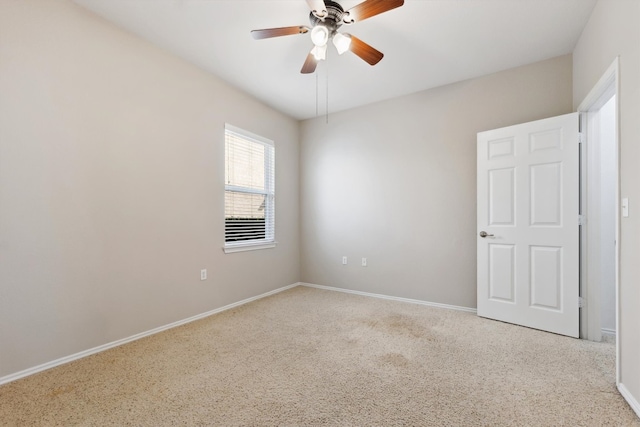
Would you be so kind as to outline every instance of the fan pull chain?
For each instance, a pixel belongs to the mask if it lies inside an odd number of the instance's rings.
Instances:
[[[327,51],[326,60],[326,111],[326,124],[330,123],[329,122],[329,56]]]

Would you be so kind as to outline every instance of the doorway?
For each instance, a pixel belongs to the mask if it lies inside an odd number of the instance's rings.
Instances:
[[[581,338],[595,341],[616,340],[616,379],[619,383],[618,297],[618,261],[620,204],[619,189],[618,103],[617,89],[618,83],[618,63],[616,59],[579,107],[581,131],[584,140],[581,146],[582,169],[581,176],[581,214],[586,217],[581,230],[581,296],[584,301],[580,316],[581,323],[580,332]]]

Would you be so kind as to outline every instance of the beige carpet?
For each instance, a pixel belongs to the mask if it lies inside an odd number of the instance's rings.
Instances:
[[[614,383],[614,348],[612,344],[586,342],[479,318],[472,314],[303,287],[298,288],[0,387],[0,422],[3,426],[106,425],[164,426],[168,425],[343,426],[602,426],[607,425],[640,426],[640,421],[617,392]]]

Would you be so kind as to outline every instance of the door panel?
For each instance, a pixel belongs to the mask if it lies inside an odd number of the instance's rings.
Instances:
[[[490,185],[488,197],[489,209],[489,224],[496,226],[510,226],[514,225],[515,215],[515,179],[514,168],[508,168],[489,171],[489,185]]]
[[[530,167],[530,179],[531,185],[530,194],[531,220],[530,225],[546,227],[562,225],[562,210],[561,206],[562,196],[562,163],[551,163],[534,165]]]
[[[571,336],[578,337],[579,244],[578,239],[579,186],[578,113],[561,116],[485,132],[478,133],[478,232],[486,231],[487,237],[478,237],[478,315],[494,319]]]
[[[489,299],[513,303],[515,294],[515,283],[514,279],[515,265],[515,245],[489,244],[489,262],[490,266],[489,277]]]
[[[559,311],[562,307],[561,301],[562,295],[562,248],[558,247],[531,246],[530,251],[530,266],[531,275],[530,279],[531,289],[531,307],[536,308],[549,309]]]

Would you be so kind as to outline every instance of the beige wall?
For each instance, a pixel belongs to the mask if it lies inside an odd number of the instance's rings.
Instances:
[[[0,377],[294,283],[299,280],[298,153],[299,123],[267,107],[216,78],[127,33],[67,1],[34,0],[0,1]],[[276,141],[277,248],[225,255],[223,251],[224,127],[225,121]],[[200,268],[208,268],[209,280],[199,281]]]
[[[572,56],[564,56],[542,62],[331,115],[327,126],[323,117],[303,122],[301,130],[301,158],[302,280],[306,282],[466,307],[476,307],[476,132],[572,112]],[[361,267],[361,257],[368,257],[368,267]],[[349,265],[341,266],[341,258],[348,255]]]
[[[640,188],[640,104],[640,0],[600,0],[596,6],[574,52],[573,98],[575,108],[579,105],[617,56],[619,56],[620,77],[619,108],[619,126],[621,193],[622,197],[628,197],[630,202],[630,217],[621,219],[620,260],[620,345],[621,384],[633,395],[636,402],[640,402],[640,264]]]

